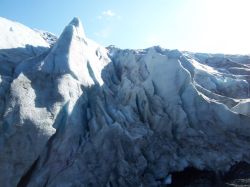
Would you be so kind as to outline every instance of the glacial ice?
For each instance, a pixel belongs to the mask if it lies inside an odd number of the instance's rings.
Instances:
[[[50,46],[38,33],[19,24],[0,18],[1,31],[4,25],[12,24],[13,30],[17,27],[28,29],[36,39],[29,40],[23,33],[15,35],[16,41],[9,40],[1,44],[0,54],[8,52],[10,61],[0,57],[0,173],[0,184],[4,186],[138,186],[155,186],[170,182],[170,172],[183,170],[187,167],[192,167],[217,171],[226,171],[233,163],[241,161],[250,162],[250,145],[249,88],[250,78],[249,71],[250,57],[244,56],[224,56],[208,54],[196,54],[174,50],[168,50],[157,46],[141,50],[124,50],[111,46],[106,48],[102,47],[86,37],[81,23],[78,18],[74,18],[65,29],[55,44]],[[39,50],[39,52],[22,55],[12,63],[11,56],[20,48],[26,50],[29,44],[33,51]],[[244,68],[244,71],[229,72],[232,67]],[[220,62],[225,64],[226,60],[231,63],[227,66],[220,66]],[[15,42],[21,40],[21,44]]]

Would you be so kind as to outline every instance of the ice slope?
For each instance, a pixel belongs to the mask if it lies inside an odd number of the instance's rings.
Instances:
[[[4,18],[0,17],[0,28],[1,32],[0,39],[0,49],[6,49],[17,48],[22,47],[23,49],[26,45],[30,45],[34,47],[48,47],[48,45],[39,34],[35,32],[31,29],[23,25],[16,22],[11,21]]]
[[[157,47],[140,50],[122,50],[112,46],[105,49],[86,37],[81,23],[78,18],[74,18],[64,30],[62,34],[52,48],[30,57],[17,62],[10,76],[8,92],[1,89],[5,94],[0,121],[0,183],[4,186],[142,186],[155,186],[164,185],[169,178],[169,173],[182,170],[191,166],[196,168],[223,172],[236,162],[243,161],[250,162],[250,125],[249,108],[242,104],[249,99],[249,82],[242,76],[220,71],[221,67],[205,64],[202,58],[197,58],[194,54],[175,50],[168,50]],[[248,66],[241,67],[248,73]],[[227,81],[223,81],[225,76]]]
[[[0,39],[0,68],[1,76],[4,75],[11,76],[13,69],[17,66],[15,65],[25,59],[39,55],[45,51],[49,49],[49,44],[41,37],[39,33],[19,23],[5,19],[5,18],[0,17],[0,32],[1,30]]]
[[[250,68],[248,65],[250,61],[249,57],[245,56],[227,55],[199,54],[194,54],[187,52],[184,53],[185,58],[189,59],[187,64],[189,64],[187,67],[190,71],[194,80],[196,88],[202,93],[208,97],[226,105],[227,107],[232,108],[236,106],[237,104],[239,108],[244,108],[240,103],[247,103],[250,96]],[[238,109],[237,112],[246,115],[245,109],[244,110]],[[234,108],[233,111],[237,111]]]
[[[1,30],[0,39],[0,84],[2,89],[0,94],[1,102],[2,104],[2,97],[3,91],[8,86],[8,82],[12,80],[14,70],[18,63],[25,59],[33,57],[43,53],[49,49],[49,45],[38,33],[31,29],[19,23],[8,20],[4,18],[0,17],[0,32]]]

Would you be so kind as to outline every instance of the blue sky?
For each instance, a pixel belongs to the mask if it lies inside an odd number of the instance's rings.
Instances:
[[[204,52],[227,53],[250,54],[250,28],[249,24],[250,12],[250,0],[39,0],[0,0],[0,16],[20,22],[30,27],[47,30],[59,36],[63,29],[73,17],[79,17],[82,21],[84,26],[85,32],[88,37],[105,46],[112,44],[122,48],[144,48],[155,45],[159,45],[165,48]]]

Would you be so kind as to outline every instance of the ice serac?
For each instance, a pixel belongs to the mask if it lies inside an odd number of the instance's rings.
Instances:
[[[92,47],[85,36],[83,28],[81,23],[78,18],[74,18],[70,23],[64,30],[58,41],[53,48],[50,54],[45,58],[44,63],[41,68],[43,72],[51,73],[56,74],[64,74],[68,73],[72,75],[76,79],[80,81],[85,85],[93,85],[94,83],[93,77],[91,77],[89,70],[92,64],[91,63],[92,59],[91,54]],[[102,83],[101,82],[100,72],[94,72],[94,76],[96,76],[98,83]],[[93,57],[96,58],[96,55]],[[94,65],[98,66],[99,64]]]
[[[210,55],[206,54],[196,54],[174,50],[168,50],[157,46],[141,50],[123,50],[111,46],[105,49],[86,37],[80,19],[74,18],[64,30],[62,34],[52,48],[30,58],[18,62],[11,76],[10,87],[3,106],[0,121],[0,183],[4,186],[116,186],[158,186],[165,185],[169,180],[169,173],[183,170],[188,167],[224,172],[233,164],[240,161],[250,162],[250,128],[249,105],[249,71],[250,57]],[[219,66],[226,61],[231,65]]]
[[[69,124],[74,126],[74,131],[85,132],[74,125],[82,123],[82,119],[84,115],[81,109],[81,99],[79,99],[82,94],[84,85],[87,88],[95,83],[102,84],[101,74],[101,70],[108,61],[104,60],[105,54],[101,57],[95,54],[101,54],[102,50],[106,51],[93,42],[85,38],[82,25],[78,19],[74,18],[70,24],[65,29],[63,33],[51,50],[47,50],[40,54],[35,55],[17,62],[14,72],[11,76],[9,83],[8,90],[1,115],[0,142],[0,183],[5,186],[16,186],[21,178],[29,171],[40,156],[46,147],[51,147],[50,143],[58,129],[65,128]],[[74,117],[69,118],[70,114]]]

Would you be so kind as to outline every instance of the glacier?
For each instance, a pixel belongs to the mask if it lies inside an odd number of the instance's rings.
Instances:
[[[66,186],[160,186],[171,182],[170,174],[191,167],[219,172],[227,172],[234,163],[243,162],[250,163],[250,55],[231,55],[196,53],[164,49],[158,46],[140,50],[120,49],[114,46],[103,47],[86,37],[81,21],[76,17],[67,25],[58,39],[50,33],[31,29],[23,25],[0,17],[0,171],[0,184],[5,187],[20,186]]]

